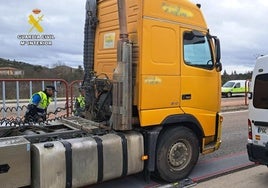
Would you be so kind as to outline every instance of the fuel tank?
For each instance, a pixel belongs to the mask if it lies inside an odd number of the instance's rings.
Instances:
[[[26,138],[20,137],[9,137],[5,138],[0,138],[0,187],[11,188],[18,187],[22,187],[30,185],[31,181],[31,171],[30,164],[31,160],[30,155],[30,142],[25,139]]]
[[[143,170],[144,162],[140,159],[144,153],[144,143],[142,134],[132,131],[125,133],[110,133],[100,136],[95,136],[71,139],[42,143],[33,144],[31,149],[32,153],[32,183],[33,187],[47,188],[72,187],[80,187],[132,174],[140,172]]]

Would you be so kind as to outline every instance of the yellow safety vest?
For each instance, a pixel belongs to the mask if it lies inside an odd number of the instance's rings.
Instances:
[[[52,99],[47,96],[45,92],[41,91],[38,92],[32,95],[35,96],[33,95],[38,94],[41,98],[40,102],[38,103],[37,108],[45,110],[49,105]],[[31,97],[30,103],[32,103],[32,99]]]
[[[85,106],[85,97],[81,95],[78,97],[77,96],[77,100],[79,104],[80,108],[84,108]]]

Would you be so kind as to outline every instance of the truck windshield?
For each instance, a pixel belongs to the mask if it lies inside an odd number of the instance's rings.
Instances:
[[[263,74],[256,76],[255,81],[253,97],[253,105],[255,108],[268,109],[268,74]]]
[[[212,69],[213,67],[213,63],[210,45],[209,44],[208,39],[206,36],[202,35],[196,35],[192,32],[185,32],[184,35],[183,42],[184,40],[184,58],[185,64],[192,66],[194,66],[206,69]]]
[[[221,87],[226,87],[230,88],[234,86],[235,82],[227,82]]]

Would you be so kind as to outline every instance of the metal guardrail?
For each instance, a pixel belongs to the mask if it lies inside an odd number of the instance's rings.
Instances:
[[[24,116],[26,109],[26,105],[28,105],[29,100],[33,93],[40,91],[45,89],[46,85],[53,85],[58,92],[55,93],[52,105],[49,106],[50,111],[54,109],[54,114],[56,114],[60,111],[65,111],[60,115],[71,116],[73,109],[73,103],[75,99],[74,94],[74,89],[77,85],[81,84],[82,80],[73,81],[72,83],[68,84],[68,82],[62,79],[0,79],[0,121],[9,117],[16,118],[21,118]]]

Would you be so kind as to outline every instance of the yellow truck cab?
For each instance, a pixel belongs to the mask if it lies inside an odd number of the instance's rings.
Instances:
[[[127,94],[126,98],[131,100],[131,108],[113,104],[113,114],[121,108],[134,110],[129,116],[136,120],[137,124],[132,126],[131,123],[124,123],[124,128],[116,125],[123,125],[114,119],[116,129],[132,129],[137,126],[147,130],[156,130],[158,137],[153,141],[157,143],[157,148],[151,147],[148,152],[156,155],[149,164],[157,164],[150,169],[156,169],[162,178],[171,182],[186,176],[190,172],[197,160],[199,153],[209,153],[219,148],[221,140],[221,115],[220,117],[221,83],[220,43],[218,39],[210,34],[199,4],[194,4],[187,0],[173,1],[158,0],[148,1],[130,0],[125,2],[126,10],[123,27],[125,33],[121,34],[120,15],[116,0],[98,0],[97,5],[97,23],[96,28],[93,71],[99,74],[104,74],[113,81],[114,91],[124,85],[122,80],[128,80],[131,85],[131,90],[124,90],[121,94],[113,93],[114,96],[123,96]],[[127,57],[131,66],[131,79],[117,76],[127,74],[123,71],[125,64],[118,60],[122,56]],[[120,51],[122,47],[118,47],[118,41],[127,41],[131,48],[131,58]],[[184,162],[171,158],[177,149],[181,151]],[[182,135],[191,135],[182,142],[177,142]],[[112,100],[121,101],[120,97]],[[120,115],[112,115],[115,117]]]

